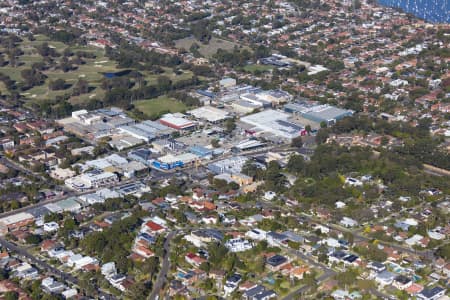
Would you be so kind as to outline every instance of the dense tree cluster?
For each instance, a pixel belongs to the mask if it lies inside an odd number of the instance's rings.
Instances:
[[[81,241],[81,246],[87,254],[99,257],[104,262],[108,262],[112,261],[116,263],[118,270],[123,273],[127,273],[132,265],[131,261],[128,258],[132,243],[135,237],[133,231],[140,226],[140,221],[136,216],[132,216],[116,222],[109,228],[101,232],[95,232],[88,235]]]

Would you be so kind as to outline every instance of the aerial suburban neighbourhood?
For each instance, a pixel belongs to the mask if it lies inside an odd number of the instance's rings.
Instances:
[[[446,0],[187,0],[1,0],[0,5],[0,299],[206,299],[283,300],[308,299],[393,299],[450,300],[450,1]]]

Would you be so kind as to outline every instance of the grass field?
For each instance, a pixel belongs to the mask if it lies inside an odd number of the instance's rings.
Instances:
[[[181,112],[186,110],[187,108],[183,103],[175,99],[165,96],[159,96],[161,97],[146,100],[142,100],[134,102],[134,106],[140,111],[146,115],[150,117],[159,115],[162,112],[168,111],[173,113],[176,112]]]
[[[92,59],[83,58],[85,64],[77,66],[76,69],[65,73],[61,70],[57,69],[50,69],[42,72],[48,77],[43,85],[34,87],[22,93],[27,101],[27,105],[38,104],[43,101],[55,101],[58,96],[68,95],[72,94],[73,87],[81,77],[88,82],[91,89],[89,93],[78,96],[71,96],[69,100],[72,104],[83,104],[92,99],[97,99],[101,100],[104,96],[105,92],[100,86],[104,77],[102,73],[107,72],[116,72],[122,70],[118,68],[116,62],[109,60],[105,55],[104,50],[90,46],[69,46],[60,42],[50,41],[49,38],[43,35],[36,35],[34,41],[30,41],[26,38],[20,43],[20,47],[24,54],[18,57],[19,67],[13,67],[6,65],[0,68],[0,73],[6,74],[19,83],[23,81],[21,71],[31,68],[34,63],[43,61],[43,57],[38,52],[35,48],[46,42],[60,54],[69,47],[72,52],[80,51],[89,52],[95,54],[96,58]],[[164,73],[156,75],[146,71],[141,72],[149,85],[155,85],[157,81],[158,76],[164,75],[170,78],[174,82],[182,80],[190,79],[193,75],[191,71],[185,70],[179,75],[175,74],[173,70],[169,68],[164,68]],[[64,79],[69,87],[65,90],[55,91],[50,90],[48,86],[51,80]],[[4,86],[0,84],[0,92],[6,94]],[[54,58],[57,64],[59,64],[60,57]]]
[[[211,58],[217,51],[219,49],[221,49],[229,51],[233,50],[235,46],[241,47],[240,45],[232,42],[217,38],[213,37],[207,45],[203,44],[197,40],[193,37],[190,37],[182,39],[176,41],[176,47],[180,49],[183,48],[189,52],[190,47],[195,43],[200,46],[199,51],[201,55],[207,58]]]

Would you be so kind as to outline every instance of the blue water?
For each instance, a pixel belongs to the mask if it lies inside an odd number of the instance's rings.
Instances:
[[[379,4],[386,6],[392,7],[399,8],[406,12],[413,14],[418,17],[432,23],[450,23],[450,0],[378,0]]]

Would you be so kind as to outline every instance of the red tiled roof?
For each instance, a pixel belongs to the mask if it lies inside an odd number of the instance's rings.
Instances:
[[[154,231],[159,231],[164,229],[165,228],[160,225],[152,221],[148,221],[145,225],[147,227],[151,230]]]

